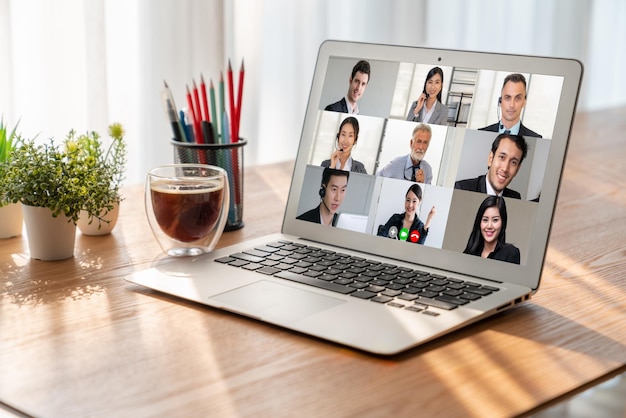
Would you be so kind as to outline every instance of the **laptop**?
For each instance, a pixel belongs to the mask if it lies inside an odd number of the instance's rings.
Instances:
[[[352,348],[381,355],[392,355],[425,343],[529,300],[538,290],[583,71],[581,62],[567,59],[338,41],[328,40],[320,45],[281,232],[192,258],[164,258],[126,278],[130,282],[167,294],[255,319]],[[351,171],[342,170],[341,160],[333,168],[321,166],[337,152],[350,152]],[[341,105],[357,96],[358,115],[344,113]],[[422,147],[419,168],[409,164],[413,149]],[[352,143],[346,143],[339,137],[351,135]]]

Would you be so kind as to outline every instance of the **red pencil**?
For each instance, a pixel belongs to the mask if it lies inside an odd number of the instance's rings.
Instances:
[[[239,135],[240,121],[241,110],[242,98],[243,87],[244,81],[244,62],[242,58],[239,76],[238,93],[236,108],[236,114],[235,116],[236,122],[235,126],[236,130],[234,136],[238,142]]]
[[[242,75],[243,66],[240,70],[238,93],[237,99],[234,94],[232,67],[229,59],[228,71],[229,83],[229,89],[231,100],[231,143],[237,143],[239,140],[239,120],[242,89],[243,80]],[[242,194],[240,172],[239,167],[238,148],[233,148],[232,155],[233,165],[235,169],[233,182],[235,191],[234,190],[235,204],[240,205],[243,197]]]
[[[195,121],[196,117],[194,113],[192,97],[188,86],[186,84],[186,96],[188,108],[188,112],[189,118],[188,123],[192,126],[194,134],[194,140],[197,141],[197,139],[195,129]]]
[[[227,73],[228,79],[228,90],[230,101],[230,132],[232,136],[231,138],[231,142],[238,142],[238,137],[236,136],[237,132],[235,127],[236,123],[236,106],[234,92],[233,76],[231,64],[230,59],[228,62],[228,69]]]
[[[203,113],[203,120],[205,120],[209,122],[211,122],[211,118],[209,112],[209,107],[207,97],[206,87],[202,74],[201,75],[201,82],[200,84],[202,101]]]
[[[189,112],[191,117],[190,123],[192,124],[195,140],[196,143],[202,143],[203,139],[200,126],[200,115],[198,110],[194,104],[193,100],[192,95],[188,86],[186,86],[186,90],[187,100],[189,108]]]
[[[204,143],[204,138],[202,134],[202,130],[201,125],[202,116],[199,95],[198,89],[196,85],[195,80],[192,80],[194,102],[193,100],[194,109],[194,113],[196,116],[195,120],[194,127],[197,132],[196,135],[199,135],[196,140],[197,143]]]

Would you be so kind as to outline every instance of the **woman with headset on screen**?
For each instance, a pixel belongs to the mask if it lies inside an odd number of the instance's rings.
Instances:
[[[439,67],[434,67],[428,73],[424,85],[423,91],[416,101],[412,103],[406,120],[440,125],[447,125],[448,109],[442,102],[442,90],[444,77],[443,70]]]
[[[351,116],[346,118],[341,122],[339,130],[336,136],[335,150],[332,154],[330,159],[324,160],[321,164],[322,167],[348,171],[359,173],[367,174],[365,167],[362,163],[353,159],[351,155],[351,151],[357,143],[359,131],[359,124],[356,118]]]
[[[385,225],[380,225],[377,235],[420,244],[424,244],[428,233],[431,222],[437,211],[433,205],[424,224],[418,217],[418,212],[422,198],[422,191],[420,186],[415,183],[410,186],[405,196],[405,212],[400,214],[393,214]]]
[[[506,243],[505,237],[507,222],[507,216],[506,205],[503,197],[490,195],[480,205],[476,215],[472,231],[463,253],[517,264],[520,264],[520,250],[512,244]]]

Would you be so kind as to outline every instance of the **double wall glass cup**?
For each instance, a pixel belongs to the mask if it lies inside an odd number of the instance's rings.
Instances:
[[[174,164],[154,168],[148,172],[145,190],[145,202],[146,212],[152,232],[165,253],[171,256],[195,256],[212,251],[220,238],[227,220],[229,207],[229,190],[227,172],[220,167],[201,164]]]

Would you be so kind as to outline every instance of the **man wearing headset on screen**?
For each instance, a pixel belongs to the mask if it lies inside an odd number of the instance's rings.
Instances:
[[[498,100],[498,114],[499,122],[480,129],[481,130],[503,133],[541,138],[541,135],[525,127],[521,122],[521,113],[526,104],[526,78],[521,74],[516,73],[507,75],[504,80],[500,96]]]
[[[320,204],[316,207],[298,216],[297,219],[329,226],[335,226],[338,219],[338,210],[342,203],[346,192],[350,172],[346,171],[329,168],[325,168],[323,172],[322,179],[319,191],[320,200]]]

